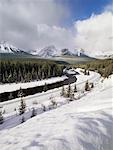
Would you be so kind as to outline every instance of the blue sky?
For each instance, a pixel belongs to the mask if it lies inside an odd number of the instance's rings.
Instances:
[[[74,21],[79,20],[83,20],[88,18],[93,14],[100,14],[104,9],[104,7],[112,3],[113,1],[111,0],[56,0],[63,4],[69,9],[70,13],[70,15],[68,19],[64,21],[64,25],[66,26],[70,26],[72,25]]]

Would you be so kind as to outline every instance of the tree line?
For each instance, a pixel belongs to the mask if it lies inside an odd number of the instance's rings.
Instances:
[[[107,77],[108,79],[109,75],[113,74],[113,59],[106,59],[104,60],[97,60],[90,62],[89,62],[85,64],[80,64],[74,65],[74,67],[78,67],[89,70],[96,71],[101,74],[101,76],[105,77],[106,78]]]
[[[23,82],[29,82],[31,81],[44,79],[57,76],[61,76],[63,72],[63,66],[56,63],[52,61],[40,60],[30,60],[26,61],[22,60],[18,61],[19,60],[1,60],[0,63],[0,83],[4,83]]]

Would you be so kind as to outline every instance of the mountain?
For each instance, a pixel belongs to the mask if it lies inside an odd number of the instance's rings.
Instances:
[[[65,48],[66,49],[62,49],[61,51],[61,55],[71,56],[84,57],[91,57],[82,49],[76,49],[72,52],[69,50]]]
[[[56,46],[51,45],[51,46],[46,47],[43,49],[42,49],[38,52],[38,56],[44,58],[48,58],[57,56],[58,51],[57,50],[55,47]]]
[[[68,56],[66,55],[70,56],[73,56],[74,54],[66,48],[61,50],[61,55],[66,56],[64,55]]]
[[[82,49],[75,49],[74,54],[75,56],[82,57],[91,57]]]
[[[56,49],[54,45],[50,45],[52,46],[48,46],[43,49],[40,50],[37,54],[39,57],[46,58],[50,58],[60,56],[70,56],[85,57],[89,57],[85,52],[83,49],[77,50],[76,50],[73,52],[72,52],[68,49],[66,48],[59,50]],[[36,54],[35,50],[32,54],[35,54],[36,56]]]
[[[1,42],[0,45],[0,53],[3,54],[10,54],[23,55],[31,55],[29,53],[25,52],[25,51],[15,47],[12,45],[6,42]]]

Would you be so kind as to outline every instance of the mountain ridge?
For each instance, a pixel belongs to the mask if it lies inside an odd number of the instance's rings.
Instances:
[[[32,55],[30,53],[26,52],[25,51],[10,44],[6,42],[1,42],[0,45],[0,53],[3,54],[10,54],[23,55]]]

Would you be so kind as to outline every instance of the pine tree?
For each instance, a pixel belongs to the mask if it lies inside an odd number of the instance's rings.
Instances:
[[[2,82],[5,83],[6,82],[5,75],[3,73]]]
[[[21,97],[19,98],[23,97],[24,94],[21,87],[20,88],[18,92],[18,97]]]
[[[69,83],[67,93],[67,97],[70,97],[71,93],[71,87]]]
[[[91,75],[90,74],[88,69],[87,75]]]
[[[32,117],[36,116],[36,112],[35,108],[32,109],[32,113],[31,117]]]
[[[17,82],[17,74],[16,70],[14,70],[13,75],[13,82]]]
[[[26,122],[25,121],[24,115],[23,117],[22,115],[21,122],[22,123]]]
[[[18,75],[18,80],[17,78],[18,82],[21,82],[22,74],[20,69],[19,68]],[[26,77],[26,74],[25,75]]]
[[[37,78],[37,74],[34,68],[32,70],[32,80],[36,80]]]
[[[42,108],[45,113],[46,109],[46,108],[44,104],[41,104]]]
[[[74,92],[77,92],[77,88],[75,83],[74,90]]]
[[[92,82],[91,84],[91,88],[94,88],[94,84]]]
[[[19,109],[20,115],[24,113],[26,108],[26,106],[25,102],[22,97],[23,97],[24,94],[23,93],[22,89],[20,88],[18,95],[21,99],[20,104],[20,108]]]
[[[84,73],[84,75],[87,75],[87,72],[85,68]]]
[[[19,111],[20,115],[24,113],[26,109],[26,105],[24,100],[23,100],[21,96],[21,99]]]
[[[27,81],[30,82],[32,77],[30,72],[28,72],[27,75]]]
[[[13,81],[12,72],[10,70],[10,73],[7,78],[7,81],[10,83]]]
[[[5,82],[8,82],[8,74],[6,69],[5,74]]]
[[[0,110],[0,123],[1,125],[4,121],[3,114]]]
[[[90,90],[88,81],[86,81],[85,86],[85,91],[89,91]]]

